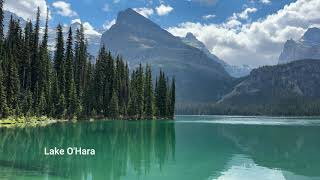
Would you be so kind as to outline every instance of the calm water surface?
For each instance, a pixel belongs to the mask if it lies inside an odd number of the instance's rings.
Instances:
[[[175,121],[104,121],[55,124],[47,127],[4,129],[0,129],[0,180],[53,180],[57,179],[84,180],[200,180],[320,180],[320,118],[284,118],[250,117],[204,116],[178,116]],[[93,148],[97,151],[95,156],[44,156],[44,147],[51,148],[55,147],[64,148],[73,147]]]

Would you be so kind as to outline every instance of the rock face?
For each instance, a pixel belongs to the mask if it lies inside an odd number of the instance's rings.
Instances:
[[[248,75],[253,68],[249,66],[245,65],[241,66],[236,66],[228,64],[222,60],[220,59],[215,55],[210,52],[203,43],[196,38],[192,33],[187,33],[186,37],[183,37],[181,38],[184,43],[186,43],[186,44],[199,49],[203,52],[211,59],[216,62],[220,63],[231,76],[236,78],[241,77]]]
[[[179,38],[174,36],[156,24],[131,9],[128,9],[119,13],[117,19],[116,24],[103,34],[100,42],[115,55],[121,55],[128,62],[130,67],[137,66],[139,63],[152,65],[155,73],[161,68],[170,76],[176,76],[177,102],[186,102],[190,103],[203,102],[212,102],[218,100],[225,92],[229,90],[231,78],[220,63],[213,61],[202,51],[186,44]]]
[[[223,98],[219,103],[224,104],[229,104],[242,106],[271,104],[279,104],[283,100],[288,103],[290,99],[294,99],[313,100],[320,99],[320,61],[307,59],[308,60],[301,60],[292,62],[287,64],[272,66],[266,66],[253,70],[248,77],[247,77],[233,89],[233,91],[225,96]]]
[[[305,33],[301,39],[297,41],[292,40],[292,39],[287,41],[284,46],[284,48],[279,58],[279,64],[282,64],[290,62],[297,60],[306,59],[320,59],[320,29],[318,28],[309,28]]]
[[[190,33],[187,33],[186,37],[183,37],[181,38],[184,43],[186,43],[186,44],[201,50],[202,51],[210,58],[215,61],[220,63],[221,64],[225,64],[225,62],[220,59],[215,55],[210,52],[203,43],[196,38],[193,34],[189,32]]]

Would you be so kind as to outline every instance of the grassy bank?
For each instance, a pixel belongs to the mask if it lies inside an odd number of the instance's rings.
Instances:
[[[59,121],[64,121],[62,120],[58,120],[46,117],[47,116],[35,117],[36,116],[30,117],[21,117],[12,116],[2,119],[0,119],[0,128],[3,127],[11,128],[14,127],[18,127],[37,126],[45,126],[50,124],[55,123]]]

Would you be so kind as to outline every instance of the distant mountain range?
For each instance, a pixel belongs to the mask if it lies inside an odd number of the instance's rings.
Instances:
[[[254,67],[252,67],[248,65],[236,66],[228,64],[222,60],[220,59],[215,55],[210,52],[203,43],[196,38],[193,34],[189,32],[186,36],[181,38],[183,42],[191,46],[199,49],[202,51],[210,58],[214,61],[215,61],[221,64],[230,75],[234,77],[242,77],[248,75],[253,68]]]
[[[293,111],[290,113],[301,112],[301,109],[307,108],[305,113],[308,114],[307,111],[314,111],[319,113],[319,109],[316,108],[320,103],[320,60],[315,60],[307,59],[305,60],[293,61],[293,62],[281,65],[269,66],[262,67],[254,70],[229,93],[222,98],[219,102],[219,104],[228,105],[241,109],[245,108],[249,111],[264,112],[260,114],[280,114],[289,111]],[[268,110],[273,112],[267,112]]]
[[[279,58],[279,64],[282,64],[290,62],[297,60],[306,59],[320,59],[320,29],[315,27],[313,28],[309,28],[305,33],[301,39],[297,41],[293,40],[292,39],[287,41],[284,45],[283,51],[282,52]]]
[[[131,9],[128,9],[119,13],[115,24],[107,31],[102,35],[101,44],[106,46],[114,55],[122,55],[128,62],[130,67],[136,66],[140,63],[144,64],[149,63],[157,73],[161,67],[169,76],[175,76],[177,85],[177,101],[193,103],[200,102],[214,102],[222,97],[231,87],[232,77],[228,74],[220,63],[210,58],[201,50],[188,45],[179,38],[174,36],[153,22]]]

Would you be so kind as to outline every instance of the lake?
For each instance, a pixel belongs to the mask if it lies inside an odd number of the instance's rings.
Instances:
[[[320,118],[288,118],[217,116],[177,116],[175,121],[104,121],[69,123],[59,123],[44,127],[16,128],[10,129],[0,128],[0,180],[53,180],[58,179],[87,180],[204,180],[320,180]],[[60,156],[46,156],[43,149],[55,147],[66,149],[70,147],[78,147],[95,149],[95,156],[64,155]]]

